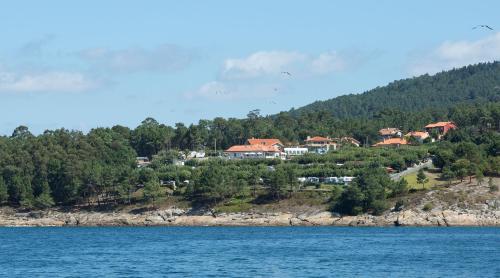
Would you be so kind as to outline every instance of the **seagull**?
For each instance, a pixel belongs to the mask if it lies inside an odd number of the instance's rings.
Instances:
[[[278,104],[274,101],[269,102],[272,104]]]
[[[473,29],[482,28],[486,28],[491,30],[495,30],[493,28],[488,25],[478,25],[472,28]]]
[[[283,71],[280,73],[285,74],[289,76],[291,76],[291,73],[287,71]]]
[[[278,89],[276,88],[274,88],[274,91],[278,91]]]

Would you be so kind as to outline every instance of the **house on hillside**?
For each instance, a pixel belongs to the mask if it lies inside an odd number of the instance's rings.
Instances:
[[[285,159],[285,154],[276,146],[272,145],[256,144],[251,145],[235,145],[224,151],[224,154],[230,159],[273,159],[278,158]]]
[[[386,139],[371,146],[374,147],[399,147],[403,145],[408,145],[408,141],[406,139],[402,138],[389,138],[391,139]]]
[[[278,139],[270,138],[272,139],[264,139],[252,138],[247,140],[247,145],[257,145],[272,146],[276,147],[281,150],[283,150],[284,146],[284,144]]]
[[[442,122],[432,123],[425,126],[426,131],[430,134],[437,133],[438,137],[437,139],[441,139],[447,132],[453,129],[457,129],[457,127],[453,122],[449,121],[447,122]]]
[[[402,133],[400,129],[396,128],[391,128],[387,127],[389,128],[384,128],[379,130],[379,134],[382,139],[388,139],[402,136]]]
[[[308,136],[306,140],[305,141],[305,146],[308,150],[310,152],[321,154],[327,153],[330,149],[336,150],[337,148],[337,143],[332,140],[331,138],[318,136],[312,137]]]
[[[418,142],[423,143],[424,140],[430,137],[429,133],[428,132],[416,131],[411,131],[413,132],[408,132],[404,137],[407,139],[411,138],[415,138]]]
[[[348,144],[353,145],[357,147],[359,147],[361,144],[362,143],[354,138],[350,137],[340,137],[342,138],[337,138],[332,140],[335,141],[339,144],[343,145]]]

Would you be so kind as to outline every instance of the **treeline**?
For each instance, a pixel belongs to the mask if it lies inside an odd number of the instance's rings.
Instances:
[[[482,130],[500,130],[500,104],[496,102],[487,104],[460,105],[447,109],[428,109],[417,112],[409,112],[387,109],[379,112],[371,119],[366,118],[340,119],[325,111],[306,113],[295,116],[288,112],[284,112],[271,116],[261,116],[258,111],[251,111],[245,119],[233,119],[216,118],[212,120],[200,120],[198,124],[186,125],[179,123],[173,127],[158,123],[156,120],[149,118],[143,121],[140,126],[133,130],[120,126],[116,126],[111,129],[120,134],[128,140],[138,155],[151,157],[161,151],[174,149],[181,150],[204,150],[209,153],[226,149],[233,145],[244,144],[247,139],[252,137],[261,138],[277,138],[286,144],[301,144],[306,137],[315,135],[336,137],[349,136],[354,137],[365,145],[370,145],[378,141],[378,129],[385,127],[398,127],[404,131],[421,130],[429,123],[436,121],[450,120],[456,122],[459,127],[470,127]]]
[[[135,129],[119,126],[92,129],[88,134],[63,129],[45,132],[36,137],[24,126],[16,128],[10,137],[0,137],[0,202],[23,207],[49,207],[55,205],[92,205],[130,203],[136,201],[156,201],[163,193],[160,182],[176,180],[178,184],[189,181],[183,189],[174,192],[192,201],[214,203],[243,194],[259,194],[278,199],[297,188],[291,177],[312,176],[362,176],[368,173],[380,177],[374,180],[368,176],[357,180],[354,186],[361,191],[341,193],[344,201],[364,195],[362,203],[352,203],[356,209],[348,211],[349,202],[339,202],[338,209],[350,213],[380,209],[381,201],[394,191],[395,184],[386,182],[385,166],[401,171],[427,155],[428,146],[394,149],[354,148],[346,147],[340,151],[324,155],[308,155],[285,162],[271,160],[233,161],[215,160],[208,162],[188,162],[186,166],[176,166],[172,163],[178,158],[179,151],[204,148],[207,152],[217,145],[217,152],[233,144],[240,144],[250,137],[277,137],[286,142],[299,142],[308,135],[353,136],[361,140],[375,140],[379,127],[390,126],[417,129],[434,120],[454,120],[459,127],[459,131],[448,133],[446,140],[431,150],[437,165],[443,168],[445,172],[453,172],[454,178],[463,178],[462,168],[468,168],[466,175],[473,173],[498,174],[498,133],[500,122],[500,103],[462,105],[445,110],[429,110],[418,113],[389,110],[380,112],[377,117],[340,120],[325,112],[308,113],[295,117],[288,113],[282,113],[275,116],[263,117],[256,111],[251,111],[246,119],[216,119],[189,126],[178,124],[173,128],[148,118]],[[135,162],[135,156],[149,156],[152,160],[151,168],[137,169]],[[371,190],[376,187],[365,185],[377,182],[383,189]],[[364,200],[376,193],[378,202]],[[269,171],[269,166],[275,167],[275,171]],[[140,187],[141,197],[136,196]],[[256,188],[266,189],[259,193]]]
[[[323,110],[328,111],[336,118],[373,117],[383,110],[388,109],[395,109],[403,111],[418,112],[429,109],[442,108],[446,109],[461,103],[467,104],[495,102],[500,100],[500,62],[492,62],[473,65],[439,73],[432,76],[427,75],[396,81],[385,86],[376,88],[359,95],[346,95],[324,101],[319,101],[295,110],[290,111],[295,115]]]

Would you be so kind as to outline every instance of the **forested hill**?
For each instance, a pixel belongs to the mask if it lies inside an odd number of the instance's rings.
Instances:
[[[448,108],[461,103],[477,103],[500,100],[500,62],[472,65],[439,73],[432,76],[426,74],[418,77],[396,81],[385,86],[376,88],[360,94],[343,95],[326,101],[318,101],[300,108],[289,111],[294,115],[316,111],[330,111],[334,117],[342,118],[359,117],[370,117],[386,109],[393,109],[410,112],[415,112],[431,108]]]

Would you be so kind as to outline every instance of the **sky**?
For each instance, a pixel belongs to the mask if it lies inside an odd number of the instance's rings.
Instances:
[[[249,110],[259,109],[264,116],[344,94],[358,93],[401,79],[487,61],[500,60],[500,1],[362,1],[151,1],[54,1],[0,1],[0,135],[10,135],[16,126],[25,125],[36,135],[48,129],[66,128],[86,132],[95,127],[109,127],[119,124],[134,128],[148,116],[169,125],[181,122],[188,124],[216,117],[245,117]],[[473,26],[490,25],[494,30]]]

